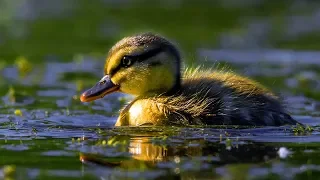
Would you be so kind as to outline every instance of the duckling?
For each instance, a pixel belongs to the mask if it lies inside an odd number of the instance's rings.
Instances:
[[[115,44],[110,50],[107,57],[104,72],[105,76],[93,87],[82,94],[80,98],[81,102],[89,102],[101,98],[110,93],[118,91],[136,96],[136,98],[122,110],[114,126],[168,125],[242,125],[265,126],[277,126],[297,123],[285,110],[281,104],[279,98],[267,89],[258,83],[245,77],[240,76],[229,71],[224,72],[222,71],[206,70],[199,68],[193,70],[187,69],[181,72],[181,57],[177,48],[173,43],[161,36],[151,33],[144,33],[124,38]]]

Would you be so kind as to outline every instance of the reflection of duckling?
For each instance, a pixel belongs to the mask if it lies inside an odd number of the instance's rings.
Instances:
[[[129,126],[150,125],[163,125],[174,124],[178,125],[199,124],[221,124],[244,125],[270,125],[274,126],[288,124],[296,124],[296,121],[291,118],[286,112],[275,96],[261,85],[249,79],[237,75],[230,72],[220,72],[205,70],[186,70],[181,77],[180,68],[180,55],[176,47],[169,41],[157,35],[148,33],[124,38],[111,48],[108,55],[104,71],[106,75],[93,87],[82,94],[81,101],[88,102],[103,97],[112,92],[118,91],[138,96],[138,97],[123,109],[116,123],[116,126],[131,125]]]
[[[167,157],[167,151],[165,147],[160,145],[156,145],[154,144],[150,141],[150,137],[134,137],[136,138],[131,138],[130,142],[129,151],[132,155],[132,157],[139,160],[148,161],[158,162],[159,161],[164,161]]]

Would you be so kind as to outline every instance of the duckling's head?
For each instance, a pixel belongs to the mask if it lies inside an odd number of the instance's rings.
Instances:
[[[107,57],[104,72],[105,76],[93,87],[82,94],[81,99],[82,102],[88,102],[96,99],[101,98],[110,93],[117,91],[129,94],[140,96],[154,95],[166,93],[180,86],[180,54],[174,45],[163,37],[149,33],[141,34],[124,38],[114,45],[110,50]]]

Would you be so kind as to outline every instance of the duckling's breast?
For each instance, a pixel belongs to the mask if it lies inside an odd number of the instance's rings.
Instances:
[[[131,126],[152,125],[164,125],[167,119],[166,114],[166,107],[162,104],[158,103],[152,99],[146,98],[140,98],[142,99],[137,99],[132,102],[121,112],[116,124],[116,126],[122,126],[127,125]]]

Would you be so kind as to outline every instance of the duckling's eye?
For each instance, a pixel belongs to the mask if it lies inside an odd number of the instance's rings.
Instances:
[[[132,65],[133,62],[132,59],[126,56],[125,55],[122,59],[122,66],[125,67],[130,67],[128,66]]]
[[[106,80],[103,80],[98,83],[101,85],[102,85],[106,83]]]

